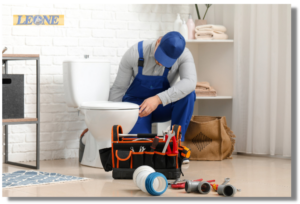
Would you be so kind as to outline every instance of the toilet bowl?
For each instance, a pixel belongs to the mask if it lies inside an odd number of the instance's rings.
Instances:
[[[128,133],[132,129],[136,122],[138,118],[139,106],[136,104],[125,102],[98,102],[85,102],[78,108],[85,116],[85,122],[89,130],[94,137],[98,141],[103,141],[103,138],[106,138],[106,140],[111,141],[110,137],[107,138],[107,135],[111,136],[111,129],[113,125],[121,125],[124,132]]]
[[[94,167],[103,168],[100,159],[99,150],[104,148],[111,147],[111,130],[112,126],[117,124],[122,126],[124,132],[128,133],[132,129],[136,122],[138,117],[139,107],[138,105],[132,103],[122,102],[111,102],[100,101],[96,102],[85,102],[78,108],[84,116],[85,122],[89,130],[83,137],[82,141],[85,146],[84,153],[80,164]]]
[[[139,110],[139,106],[135,104],[126,102],[112,102],[108,100],[110,85],[110,63],[105,60],[98,60],[84,59],[82,60],[69,60],[63,62],[63,68],[64,88],[67,105],[74,108],[78,109],[84,116],[85,123],[89,131],[85,134],[81,140],[84,145],[84,150],[82,158],[80,162],[84,165],[100,168],[103,168],[100,160],[99,149],[111,147],[111,130],[114,125],[121,125],[123,129],[123,133],[129,133],[134,126],[138,118]]]

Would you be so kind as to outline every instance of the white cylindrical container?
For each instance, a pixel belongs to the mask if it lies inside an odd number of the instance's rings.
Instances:
[[[187,22],[188,32],[188,39],[195,39],[195,24],[192,18],[192,16],[193,15],[189,14],[189,18]]]
[[[156,196],[162,195],[166,190],[168,186],[168,183],[166,178],[163,174],[156,172],[153,168],[149,166],[143,165],[136,169],[133,174],[133,180],[136,186],[142,190],[143,192],[148,193],[151,195]]]
[[[186,23],[184,19],[183,22],[180,28],[180,34],[186,39],[184,40],[188,40],[188,28]]]
[[[177,17],[177,18],[174,22],[174,31],[180,32],[179,31],[182,24],[182,20],[180,19],[180,15],[178,12]]]

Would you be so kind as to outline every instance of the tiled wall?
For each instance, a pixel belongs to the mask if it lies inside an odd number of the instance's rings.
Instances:
[[[127,49],[138,41],[146,39],[154,39],[173,29],[173,23],[178,12],[187,20],[188,14],[193,12],[194,5],[134,5],[66,4],[2,4],[2,45],[8,47],[7,53],[23,54],[27,53],[40,54],[41,64],[41,148],[41,160],[78,157],[79,136],[86,127],[82,116],[78,116],[76,109],[67,107],[64,98],[62,71],[62,64],[63,60],[83,58],[84,53],[93,58],[99,59],[104,58],[111,60],[111,82],[113,83],[117,73],[120,60]],[[24,161],[35,160],[35,125],[15,125],[9,127],[9,161]],[[9,73],[16,74],[25,74],[25,113],[27,117],[35,117],[35,65],[33,61],[9,62]],[[13,14],[29,14],[33,15],[40,14],[60,14],[65,15],[65,26],[12,26]]]

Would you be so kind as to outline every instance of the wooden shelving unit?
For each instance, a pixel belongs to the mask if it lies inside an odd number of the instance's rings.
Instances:
[[[233,77],[233,50],[234,40],[230,39],[225,40],[186,40],[186,47],[189,49],[193,56],[196,67],[197,74],[197,78],[198,82],[205,81],[209,82],[212,87],[217,91],[217,97],[196,97],[193,115],[201,115],[222,116],[226,116],[227,122],[230,128],[232,121]],[[156,131],[159,133],[167,128],[171,123],[171,121],[161,123],[157,123]]]
[[[204,99],[211,100],[226,99],[232,99],[232,96],[216,96],[214,97],[196,97],[197,100],[203,100]]]
[[[39,120],[36,118],[18,118],[16,119],[3,119],[2,121],[2,125],[12,124],[14,123],[18,123],[23,124],[25,122],[35,122]]]
[[[226,116],[227,122],[229,127],[231,127],[232,121],[232,110],[233,88],[233,63],[234,55],[233,57],[234,44],[233,40],[205,40],[200,41],[194,40],[190,40],[186,43],[186,47],[191,51],[195,62],[197,74],[197,81],[201,82],[205,81],[210,83],[210,84],[217,92],[217,97],[197,97],[194,108],[194,115]]]
[[[8,61],[32,60],[36,60],[36,118],[21,118],[3,119],[1,124],[5,126],[5,163],[8,164],[24,167],[36,169],[39,169],[40,161],[39,162],[40,156],[40,58],[38,54],[3,54],[2,57],[2,62],[5,66],[4,73],[8,75]],[[35,124],[36,126],[36,165],[34,166],[21,163],[13,162],[9,161],[8,148],[9,141],[8,126],[11,125],[20,125],[23,124]]]

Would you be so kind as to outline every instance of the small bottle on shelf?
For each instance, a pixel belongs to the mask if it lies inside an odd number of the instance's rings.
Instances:
[[[182,24],[182,20],[180,19],[180,15],[178,12],[177,17],[177,18],[174,23],[174,31],[175,31],[179,32],[180,30],[180,28]]]
[[[180,34],[186,39],[184,40],[188,40],[188,28],[186,23],[184,19],[183,18],[183,22],[180,28]]]
[[[189,16],[187,23],[188,31],[188,39],[195,39],[195,24],[192,18],[192,16],[190,13]]]

